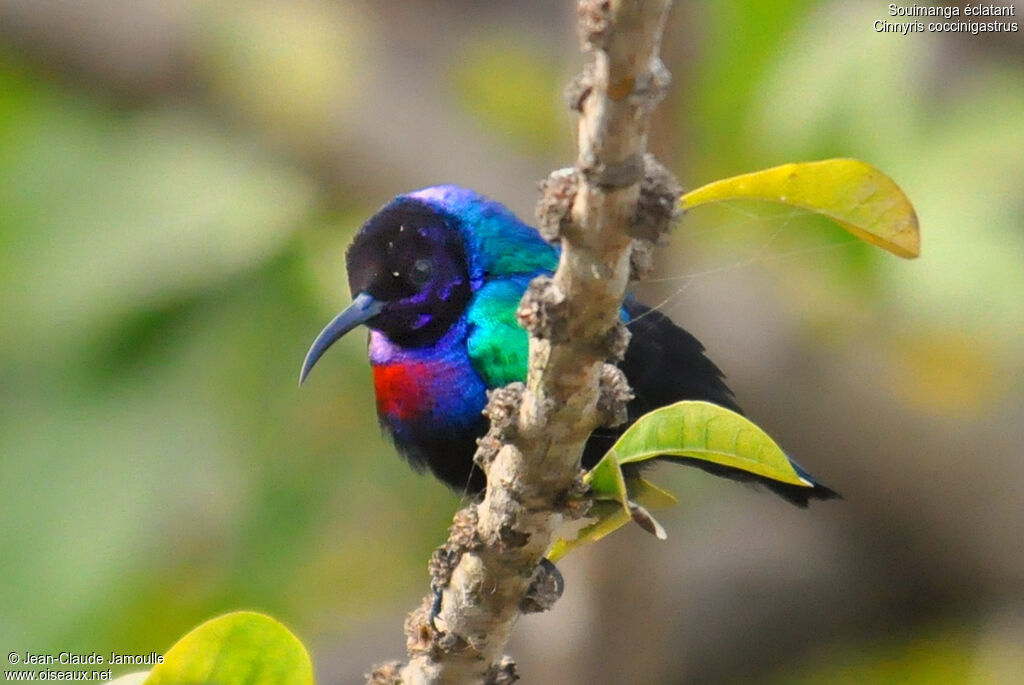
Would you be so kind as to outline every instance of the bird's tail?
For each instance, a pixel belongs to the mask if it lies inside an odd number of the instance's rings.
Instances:
[[[673,323],[667,316],[628,297],[624,307],[630,319],[629,327],[633,335],[621,366],[634,390],[636,396],[629,406],[629,424],[645,413],[681,400],[703,400],[743,414],[720,370],[705,354],[703,345],[691,334]],[[718,476],[762,486],[799,507],[807,507],[810,500],[827,500],[841,497],[835,491],[819,483],[798,464],[790,460],[799,476],[812,485],[806,486],[785,483],[737,469],[701,460],[673,457],[670,461],[693,466]],[[584,456],[584,464],[592,467],[627,426],[623,425],[614,431],[599,431],[592,437]]]
[[[798,507],[806,508],[811,500],[842,499],[841,495],[830,488],[818,482],[798,464],[790,459],[792,465],[801,478],[811,483],[810,487],[785,483],[737,469],[701,460],[682,459],[674,456],[665,460],[695,467],[717,476],[766,488]]]

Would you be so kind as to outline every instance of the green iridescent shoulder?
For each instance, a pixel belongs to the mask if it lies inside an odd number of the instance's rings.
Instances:
[[[534,274],[530,274],[496,279],[483,286],[474,296],[466,313],[468,324],[467,350],[473,366],[483,379],[488,388],[495,388],[517,381],[524,381],[526,377],[528,354],[528,335],[517,323],[515,313],[524,292]]]

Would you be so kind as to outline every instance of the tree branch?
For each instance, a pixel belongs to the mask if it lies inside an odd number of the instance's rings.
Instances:
[[[506,683],[517,679],[513,662],[502,654],[516,619],[526,611],[546,608],[558,595],[535,592],[548,579],[540,562],[562,520],[577,514],[570,505],[571,495],[579,490],[580,459],[586,439],[597,426],[622,420],[629,392],[621,373],[606,361],[620,361],[629,337],[618,316],[630,276],[632,243],[655,240],[667,226],[678,194],[663,170],[645,152],[650,112],[662,96],[670,77],[657,55],[670,0],[580,0],[577,7],[583,48],[593,54],[592,62],[569,88],[570,105],[579,112],[579,153],[575,168],[557,171],[544,183],[538,214],[545,237],[562,242],[561,262],[553,278],[535,278],[519,307],[519,321],[531,335],[528,381],[493,392],[486,410],[492,425],[475,458],[489,479],[484,500],[457,512],[448,542],[436,551],[431,563],[434,587],[444,592],[436,630],[428,620],[431,596],[406,621],[410,662],[401,671],[392,663],[370,675],[370,683],[401,681],[409,685],[451,683]]]

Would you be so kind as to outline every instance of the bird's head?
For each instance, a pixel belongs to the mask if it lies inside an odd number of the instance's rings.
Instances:
[[[322,330],[307,354],[299,377],[302,382],[321,355],[341,337],[361,324],[382,332],[392,341],[407,348],[432,345],[461,317],[473,294],[488,278],[519,273],[529,274],[555,269],[558,253],[530,227],[520,221],[506,207],[475,192],[454,186],[435,186],[397,197],[366,222],[349,247],[345,257],[353,302]]]
[[[358,310],[356,324],[362,323],[382,332],[394,342],[407,347],[430,345],[438,339],[464,311],[472,293],[468,262],[464,243],[458,231],[451,224],[453,220],[426,203],[406,197],[391,203],[369,220],[355,237],[345,254],[350,289],[355,300],[349,308]]]
[[[321,355],[338,339],[361,324],[382,332],[395,343],[409,347],[429,345],[437,341],[461,315],[473,293],[464,241],[451,224],[451,218],[425,202],[403,195],[387,205],[364,225],[348,248],[346,258],[349,285],[353,298],[352,303],[324,328],[311,347],[303,365],[300,381],[304,379]]]

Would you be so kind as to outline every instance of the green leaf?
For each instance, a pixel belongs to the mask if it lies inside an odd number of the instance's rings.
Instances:
[[[617,501],[605,500],[599,500],[594,503],[587,519],[595,521],[582,528],[573,536],[557,538],[545,555],[551,562],[556,562],[573,550],[599,540],[632,520],[630,512]]]
[[[595,500],[587,519],[591,522],[578,530],[575,535],[557,538],[545,556],[551,561],[556,562],[571,551],[596,541],[632,521],[637,523],[660,539],[665,539],[665,531],[646,509],[662,509],[677,504],[676,497],[641,477],[625,479],[620,466],[613,456],[608,454],[592,469],[586,473],[583,480],[591,486],[589,496]]]
[[[584,481],[590,488],[589,494],[594,500],[612,500],[620,502],[624,507],[628,496],[625,480],[619,464],[611,453],[607,453],[601,461],[585,474]]]
[[[647,510],[667,507],[676,503],[676,499],[669,493],[640,477],[626,478],[621,465],[661,457],[673,457],[702,460],[746,471],[757,475],[798,486],[811,487],[811,483],[801,477],[780,447],[758,426],[738,413],[712,403],[700,401],[682,401],[646,414],[625,431],[597,465],[584,475],[584,482],[590,487],[589,496],[595,501],[586,519],[590,522],[572,535],[558,538],[545,556],[555,562],[572,550],[598,540],[632,520],[660,539],[665,539],[665,531]]]
[[[910,201],[897,184],[874,167],[856,159],[832,159],[818,162],[792,163],[716,181],[684,194],[680,202],[683,210],[714,202],[749,199],[769,201],[802,208],[828,217],[862,240],[905,258],[914,258],[920,255],[920,238],[917,215]]]
[[[309,685],[313,683],[312,666],[309,655],[299,640],[275,619],[259,613],[242,611],[228,614],[207,621],[187,634],[167,652],[162,663],[154,667],[144,685],[186,685],[190,683],[206,685]]]
[[[643,478],[635,477],[626,481],[629,500],[650,509],[664,509],[675,505],[679,502],[673,495]]]
[[[789,484],[810,487],[810,483],[799,475],[782,449],[758,426],[738,413],[712,403],[700,401],[682,401],[646,414],[622,434],[607,454],[621,464],[643,461],[660,456],[670,456],[702,460],[741,470]]]

